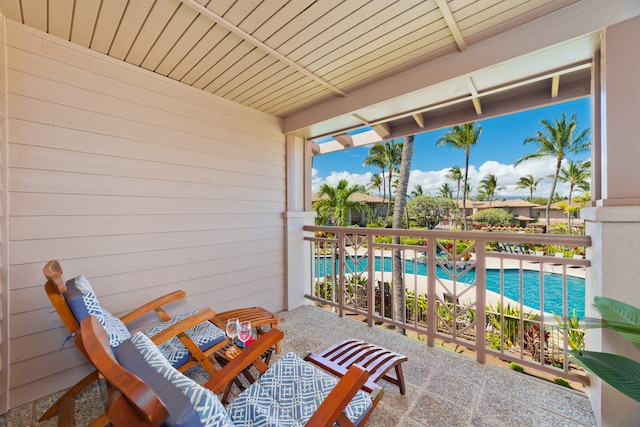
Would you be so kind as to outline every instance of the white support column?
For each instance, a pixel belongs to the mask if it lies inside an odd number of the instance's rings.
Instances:
[[[311,243],[304,240],[305,232],[301,229],[305,225],[313,225],[316,214],[311,211],[311,142],[295,136],[286,136],[287,173],[287,211],[284,216],[286,224],[286,295],[285,308],[289,310],[304,304],[308,304],[311,302],[304,298],[305,293],[310,293],[311,277]]]
[[[594,93],[593,136],[594,144],[593,161],[597,163],[594,176],[596,206],[582,210],[581,216],[586,219],[587,233],[591,236],[593,245],[588,254],[593,263],[586,284],[587,317],[600,317],[591,304],[595,295],[609,297],[640,307],[640,295],[636,281],[640,274],[640,263],[637,258],[640,251],[640,54],[638,47],[640,36],[640,16],[605,29],[602,41],[600,60],[600,78],[593,86],[600,91]],[[636,426],[640,417],[640,403],[634,401],[594,377],[588,391],[598,426]],[[612,331],[593,329],[587,332],[587,349],[620,354],[640,361],[640,352]]]

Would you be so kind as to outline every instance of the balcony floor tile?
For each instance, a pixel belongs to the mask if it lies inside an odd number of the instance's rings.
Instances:
[[[596,426],[589,401],[584,394],[514,372],[490,365],[481,365],[463,354],[458,354],[439,347],[429,347],[424,343],[378,327],[370,328],[364,323],[346,316],[341,318],[334,314],[313,306],[304,306],[281,314],[285,321],[279,325],[285,334],[282,351],[300,354],[306,351],[319,352],[340,341],[351,337],[361,339],[406,355],[410,359],[403,364],[407,393],[403,397],[399,392],[398,387],[383,380],[379,384],[384,388],[384,395],[367,424],[368,427],[407,426],[534,426]],[[37,419],[50,403],[52,398],[48,397],[15,409],[0,417],[0,427],[7,425],[34,426],[55,425],[55,419],[43,424],[37,423]],[[76,425],[84,425],[101,412],[100,402],[104,392],[98,387],[90,387],[76,402]],[[206,377],[202,370],[195,368],[187,373],[197,381],[204,382]]]

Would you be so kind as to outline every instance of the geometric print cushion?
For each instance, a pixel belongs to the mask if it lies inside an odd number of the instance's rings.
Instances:
[[[108,311],[103,309],[103,315],[104,323],[102,325],[107,333],[108,338],[110,346],[114,349],[127,339],[131,338],[131,334],[124,323],[118,318],[114,316]]]
[[[94,291],[86,278],[82,275],[72,279],[68,280],[66,284],[68,290],[64,293],[64,297],[78,323],[79,323],[87,316],[92,315],[97,318],[104,327],[104,318],[102,310]]]
[[[205,321],[185,331],[187,334],[200,349],[204,351],[212,347],[226,338],[226,332],[217,327],[211,322]],[[168,359],[172,366],[179,367],[185,364],[190,358],[190,353],[181,341],[177,337],[173,337],[158,346],[163,355]],[[156,326],[144,332],[146,336],[151,337],[178,322],[198,312],[195,309],[176,316],[171,319]]]
[[[228,415],[224,407],[215,394],[211,391],[201,386],[175,369],[160,352],[157,346],[144,334],[137,332],[132,336],[131,340],[135,346],[140,352],[149,365],[171,382],[188,398],[199,417],[203,426],[210,426],[233,427],[234,425]]]
[[[260,379],[239,395],[227,409],[235,426],[300,426],[306,423],[336,385],[338,381],[333,377],[306,362],[293,353],[288,353],[277,362],[262,375]],[[360,390],[356,394],[344,412],[351,421],[357,425],[372,404],[370,395]]]

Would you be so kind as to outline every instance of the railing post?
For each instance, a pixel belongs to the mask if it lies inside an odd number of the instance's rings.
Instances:
[[[476,240],[476,284],[476,335],[475,333],[477,362],[483,364],[486,362],[486,354],[485,350],[486,346],[486,253],[485,249],[486,245],[484,241]]]
[[[368,241],[367,254],[368,265],[367,268],[367,323],[370,328],[374,325],[373,319],[373,315],[375,307],[375,288],[374,284],[375,280],[375,250],[374,252],[375,235],[371,234],[367,236]]]
[[[428,346],[433,347],[435,344],[436,322],[436,250],[437,243],[435,237],[429,237],[427,240],[427,266],[428,270],[427,281],[427,342]]]
[[[338,278],[337,282],[338,290],[337,294],[338,296],[338,315],[342,318],[344,315],[345,291],[346,291],[345,284],[345,253],[346,249],[345,242],[345,233],[342,231],[337,231],[338,248]]]

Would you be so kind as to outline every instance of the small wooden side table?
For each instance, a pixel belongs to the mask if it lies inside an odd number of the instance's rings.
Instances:
[[[225,330],[227,320],[231,318],[237,318],[241,321],[250,321],[252,328],[256,328],[259,337],[264,332],[261,327],[269,324],[271,328],[277,328],[278,322],[285,321],[280,316],[261,307],[251,307],[249,308],[243,308],[217,313],[214,320],[221,329]],[[279,355],[281,351],[281,342],[276,343],[276,351]]]

